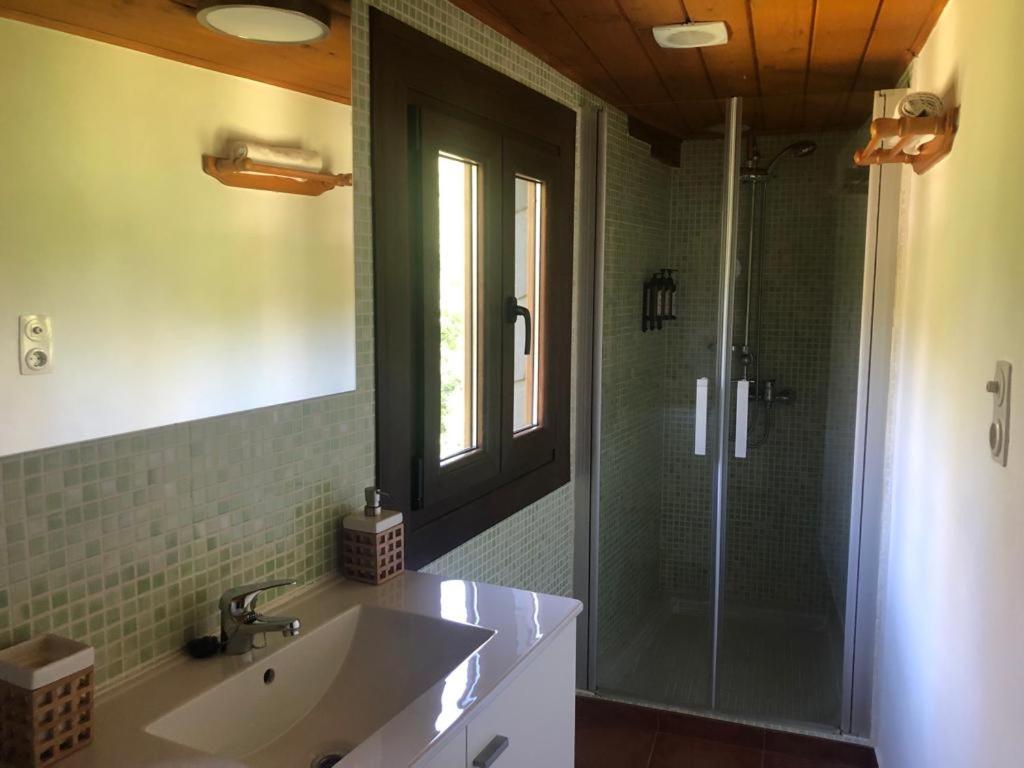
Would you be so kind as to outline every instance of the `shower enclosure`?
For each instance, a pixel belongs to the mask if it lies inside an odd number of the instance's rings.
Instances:
[[[600,525],[595,527],[589,684],[598,694],[771,723],[846,730],[844,684],[849,660],[846,627],[859,374],[861,360],[868,174],[850,161],[861,134],[842,130],[795,136],[743,135],[740,99],[729,101],[726,139],[686,141],[680,168],[644,182],[651,188],[631,191],[631,199],[665,199],[664,209],[644,211],[650,220],[668,219],[667,230],[651,226],[630,233],[615,217],[620,200],[608,200],[608,248],[622,263],[603,264],[601,367],[598,391],[599,449],[593,466]],[[617,309],[639,303],[642,278],[659,269],[675,269],[677,320],[638,338],[639,319]]]

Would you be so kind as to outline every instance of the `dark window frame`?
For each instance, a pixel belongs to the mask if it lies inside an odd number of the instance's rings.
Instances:
[[[572,283],[576,112],[371,8],[371,123],[374,206],[374,256],[377,460],[378,485],[389,494],[389,505],[406,513],[408,567],[421,567],[570,481],[569,444],[572,308]],[[533,448],[510,451],[512,434],[497,436],[505,457],[499,481],[454,490],[440,507],[420,504],[424,473],[424,260],[417,255],[421,242],[419,123],[422,114],[437,113],[502,134],[503,184],[514,184],[508,166],[527,176],[539,156],[550,159],[545,166],[552,212],[548,225],[541,333],[545,340],[541,358],[544,428],[519,444]],[[507,425],[512,403],[501,402],[501,423]],[[506,345],[512,325],[501,332]],[[512,392],[506,387],[501,396],[507,402]],[[502,225],[506,242],[509,227]]]

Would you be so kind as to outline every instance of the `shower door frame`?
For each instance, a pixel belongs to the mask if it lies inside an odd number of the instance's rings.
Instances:
[[[842,672],[840,732],[863,737],[870,736],[875,622],[884,493],[884,460],[900,210],[902,166],[871,166],[867,210],[856,410]],[[602,313],[602,285],[606,151],[606,119],[602,113],[583,116],[580,148],[587,147],[594,162],[593,181],[589,183],[585,163],[581,170],[580,216],[581,264],[577,396],[574,594],[586,607],[578,636],[577,681],[579,689],[597,693],[597,624],[600,604],[599,575]],[[724,182],[715,368],[716,403],[712,503],[712,629],[709,709],[690,710],[714,717],[738,719],[717,710],[718,652],[723,584],[731,406],[732,282],[737,247],[739,170],[742,133],[742,97],[729,99],[724,152]],[[888,115],[905,90],[894,89],[876,92],[873,117]],[[787,723],[758,718],[759,722],[786,729]]]
[[[711,600],[712,612],[711,629],[709,710],[718,713],[718,660],[722,623],[727,516],[729,457],[730,448],[729,433],[732,399],[731,383],[734,289],[734,268],[736,261],[739,212],[738,198],[739,194],[742,130],[742,98],[733,96],[728,102],[723,159],[723,200],[719,262],[719,282],[715,375],[715,457],[712,470],[711,514],[713,547],[711,553]]]
[[[848,570],[845,608],[841,729],[846,733],[868,737],[871,732],[871,707],[873,698],[875,637],[884,521],[888,399],[890,385],[900,224],[903,215],[905,166],[898,164],[870,166],[869,175],[855,425],[850,537],[848,544]],[[875,91],[872,118],[891,116],[908,88]]]

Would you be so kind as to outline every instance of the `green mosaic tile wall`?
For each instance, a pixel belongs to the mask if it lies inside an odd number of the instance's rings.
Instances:
[[[669,265],[671,172],[668,166],[650,161],[646,146],[627,140],[627,122],[618,115],[608,116],[605,261],[604,268],[600,493],[598,663],[614,658],[624,643],[635,634],[636,623],[648,614],[658,594],[658,545],[662,473],[662,444],[663,416],[658,407],[662,394],[666,340],[664,332],[640,332],[640,300],[643,281],[658,269]]]
[[[42,632],[61,632],[96,646],[98,678],[103,685],[125,678],[156,658],[174,652],[188,635],[214,631],[216,599],[227,586],[269,576],[291,576],[305,583],[334,570],[335,533],[340,516],[362,506],[362,487],[373,482],[373,406],[372,254],[368,54],[368,2],[356,0],[353,4],[353,104],[357,351],[357,390],[341,395],[182,424],[0,459],[0,648]],[[571,592],[573,504],[570,484],[428,566],[428,571],[565,594]],[[381,0],[374,5],[567,105],[597,104],[596,99],[534,57],[443,0]],[[652,163],[641,146],[618,129],[610,140],[642,166]],[[613,118],[624,125],[622,114],[612,110]]]
[[[809,158],[781,160],[769,185],[761,325],[761,375],[796,393],[791,402],[774,405],[772,434],[763,445],[750,447],[747,459],[730,462],[725,594],[730,603],[831,616],[844,598],[857,367],[866,200],[863,169],[852,169],[851,155],[861,133],[837,132],[759,137],[760,150],[767,159],[796,139],[814,138],[819,148]],[[682,168],[672,176],[672,259],[680,269],[681,319],[669,329],[665,371],[665,426],[661,536],[661,585],[666,594],[697,604],[708,600],[711,559],[710,461],[693,455],[694,380],[712,372],[717,305],[722,169],[721,141],[685,142]],[[749,185],[740,188],[739,265],[733,343],[741,344],[749,219]],[[755,437],[762,435],[765,411],[761,404],[751,407]],[[758,309],[755,290],[751,315],[756,322]],[[734,357],[734,377],[741,370]]]

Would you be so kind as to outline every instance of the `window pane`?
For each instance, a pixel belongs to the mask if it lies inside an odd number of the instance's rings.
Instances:
[[[438,156],[439,232],[440,408],[440,458],[442,462],[479,447],[479,379],[480,375],[478,294],[480,277],[478,243],[478,167],[470,161],[442,154]]]
[[[517,176],[515,183],[515,291],[518,305],[528,311],[529,315],[517,317],[515,329],[514,362],[514,406],[513,429],[518,432],[539,425],[539,363],[542,340],[539,330],[542,326],[540,299],[540,281],[543,251],[543,184],[534,180]],[[529,322],[531,341],[529,354],[526,353],[527,326]]]

